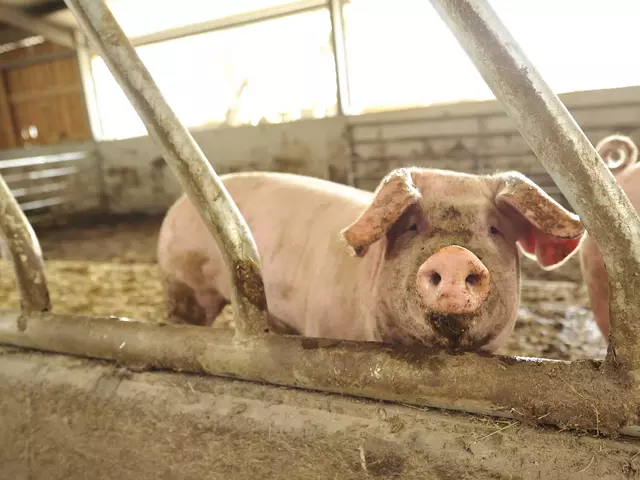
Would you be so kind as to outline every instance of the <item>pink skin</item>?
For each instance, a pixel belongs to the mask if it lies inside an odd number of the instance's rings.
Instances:
[[[417,282],[418,291],[426,307],[435,312],[443,314],[470,314],[479,310],[486,300],[490,291],[490,273],[482,262],[470,251],[462,247],[453,245],[445,247],[429,257],[426,262],[421,265],[418,271]]]
[[[640,207],[640,164],[636,163],[638,156],[638,149],[634,142],[628,137],[620,135],[612,135],[602,139],[596,146],[597,151],[610,168],[619,185],[626,194],[637,211]],[[608,341],[609,333],[609,293],[608,276],[601,252],[591,237],[585,233],[579,251],[582,273],[586,283],[594,318],[602,334]]]
[[[555,268],[574,253],[583,230],[578,218],[556,203],[526,177],[513,173],[491,176],[477,176],[437,170],[410,168],[391,171],[373,193],[313,178],[288,174],[266,173],[246,173],[221,176],[224,183],[250,227],[260,253],[269,311],[295,333],[311,337],[424,345],[451,349],[492,352],[501,347],[513,330],[519,301],[518,246],[546,269]],[[228,278],[217,247],[189,200],[183,196],[169,210],[159,233],[158,258],[165,281],[169,317],[176,322],[210,324],[229,298]],[[442,278],[438,285],[428,284],[436,271]]]

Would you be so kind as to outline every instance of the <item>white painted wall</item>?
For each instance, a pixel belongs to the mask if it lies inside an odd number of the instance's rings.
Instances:
[[[304,120],[293,123],[196,131],[191,132],[206,156],[219,174],[241,170],[281,170],[292,171],[329,179],[329,165],[345,166],[348,159],[348,146],[344,138],[345,120],[336,117],[316,120]],[[111,210],[115,212],[143,211],[154,212],[165,209],[180,195],[181,187],[167,165],[159,171],[151,165],[162,154],[149,136],[99,143],[99,152],[102,158],[105,175],[105,184]],[[134,169],[136,173],[132,174],[125,169]]]

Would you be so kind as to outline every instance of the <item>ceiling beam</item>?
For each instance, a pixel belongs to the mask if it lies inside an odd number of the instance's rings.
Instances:
[[[63,46],[74,49],[75,47],[73,32],[69,29],[55,25],[49,22],[27,14],[15,8],[0,4],[0,22],[7,24],[34,34],[43,36],[46,39]]]
[[[44,3],[34,5],[24,9],[26,13],[32,16],[38,17],[42,17],[58,12],[58,11],[66,9],[66,5],[63,0],[51,0]]]

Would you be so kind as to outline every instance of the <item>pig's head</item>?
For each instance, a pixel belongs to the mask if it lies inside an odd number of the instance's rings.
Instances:
[[[381,338],[388,342],[429,345],[456,350],[493,352],[503,345],[513,330],[519,301],[519,270],[518,247],[545,269],[555,268],[573,254],[584,230],[578,217],[567,211],[531,181],[519,173],[508,173],[491,176],[479,176],[431,169],[403,168],[391,172],[378,186],[369,205],[355,221],[341,233],[356,255],[368,261],[375,290],[371,294],[371,306]]]

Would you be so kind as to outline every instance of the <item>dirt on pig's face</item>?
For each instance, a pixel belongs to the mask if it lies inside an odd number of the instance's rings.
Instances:
[[[456,351],[495,351],[505,343],[513,330],[518,309],[520,288],[518,246],[528,255],[535,257],[543,268],[554,268],[573,254],[583,230],[577,218],[556,203],[526,177],[516,173],[488,176],[471,175],[445,171],[412,168],[395,170],[381,182],[370,205],[343,234],[358,256],[368,258],[371,265],[369,282],[373,299],[369,303],[379,337],[386,343],[421,344]]]
[[[493,350],[504,343],[513,330],[519,301],[519,267],[515,231],[508,218],[497,209],[493,201],[494,192],[490,185],[472,178],[458,178],[455,185],[445,185],[442,192],[431,192],[418,203],[408,208],[390,229],[380,245],[381,264],[376,281],[380,312],[378,328],[385,341],[406,344],[416,343],[462,351]],[[432,255],[451,244],[470,250],[485,265],[490,274],[489,293],[482,306],[473,313],[450,313],[432,310],[426,305],[418,290],[416,279],[420,268]],[[455,194],[446,191],[454,188]]]

